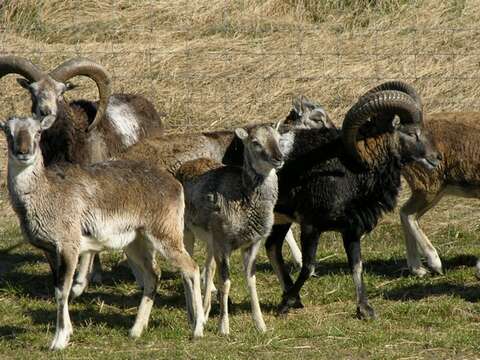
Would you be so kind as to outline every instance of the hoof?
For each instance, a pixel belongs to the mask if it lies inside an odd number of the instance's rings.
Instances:
[[[62,350],[66,348],[68,346],[70,335],[69,333],[65,331],[66,332],[61,332],[55,336],[55,337],[51,344],[50,349],[51,350]]]
[[[222,322],[220,325],[219,329],[219,333],[223,336],[228,336],[230,333],[229,329],[229,325]]]
[[[265,333],[267,330],[266,326],[263,322],[263,324],[260,324],[256,325],[257,330],[261,333]]]
[[[439,257],[435,257],[435,258],[427,260],[428,266],[431,270],[433,272],[437,274],[442,275],[444,274],[442,266],[442,263]]]
[[[94,272],[92,275],[90,283],[97,285],[101,285],[102,283],[102,274],[98,272]]]
[[[370,305],[366,304],[362,305],[357,306],[357,318],[365,320],[369,320],[369,319],[373,320],[377,318],[376,314],[374,310]]]
[[[76,283],[78,284],[73,285],[71,289],[71,293],[72,299],[74,299],[78,297],[83,294],[84,291],[86,286],[80,283]]]
[[[201,326],[197,326],[195,330],[193,332],[193,339],[202,338],[204,336],[203,331],[203,323]]]
[[[129,331],[129,335],[130,337],[135,339],[140,337],[143,331],[143,328],[133,326]]]
[[[284,315],[288,314],[288,313],[291,308],[295,309],[299,309],[304,308],[304,305],[303,305],[299,296],[292,297],[287,295],[284,295],[283,299],[277,310],[277,315]]]
[[[410,268],[410,272],[414,275],[421,278],[428,274],[429,272],[425,267],[421,266],[417,267],[412,267]]]

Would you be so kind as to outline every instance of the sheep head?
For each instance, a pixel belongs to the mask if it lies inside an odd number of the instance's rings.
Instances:
[[[49,73],[44,72],[27,60],[14,56],[0,57],[0,78],[10,73],[14,73],[24,76],[17,81],[21,86],[29,91],[32,98],[32,112],[38,116],[43,116],[52,115],[57,116],[60,103],[64,101],[63,96],[65,92],[76,87],[67,81],[76,76],[83,75],[88,77],[95,81],[99,92],[99,104],[96,116],[94,120],[89,126],[89,131],[96,127],[100,121],[104,116],[111,92],[110,85],[110,77],[107,71],[100,65],[86,59],[78,58],[67,61],[62,64]]]
[[[364,167],[368,167],[367,161],[361,157],[357,136],[366,127],[374,128],[377,133],[393,132],[398,138],[395,143],[396,150],[402,163],[407,163],[415,160],[429,169],[434,168],[439,162],[440,157],[435,146],[424,129],[421,110],[417,102],[411,96],[404,92],[395,90],[381,90],[362,96],[358,101],[347,113],[342,128],[342,134],[347,153]]]

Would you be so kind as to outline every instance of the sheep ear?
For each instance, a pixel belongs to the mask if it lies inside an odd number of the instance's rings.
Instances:
[[[398,130],[399,129],[401,125],[401,121],[399,117],[398,116],[394,116],[393,120],[392,121],[392,126],[394,130]]]
[[[23,88],[29,90],[30,90],[30,81],[24,78],[17,78],[16,80],[19,85]]]
[[[2,120],[1,122],[0,120],[0,129],[3,131],[5,131],[6,127],[6,122]]]
[[[235,131],[236,136],[242,140],[242,141],[248,138],[248,134],[246,130],[242,128],[236,128]]]
[[[48,115],[42,119],[40,123],[41,125],[41,129],[44,130],[45,130],[51,127],[53,124],[56,118],[56,116],[54,115]]]

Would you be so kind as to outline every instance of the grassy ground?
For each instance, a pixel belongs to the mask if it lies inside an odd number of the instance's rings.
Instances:
[[[379,320],[362,322],[354,317],[355,307],[353,286],[340,240],[333,234],[326,235],[319,250],[318,278],[311,279],[303,289],[303,298],[306,308],[292,313],[287,319],[274,316],[280,293],[276,278],[263,252],[259,259],[257,274],[259,294],[268,329],[267,334],[261,335],[256,332],[250,317],[249,302],[240,268],[240,259],[236,256],[233,262],[232,296],[234,304],[231,314],[231,335],[223,338],[217,334],[218,304],[213,307],[213,316],[207,325],[205,339],[190,341],[180,279],[165,266],[148,331],[138,340],[129,339],[126,332],[133,323],[140,297],[127,269],[117,266],[122,257],[118,254],[104,256],[106,272],[102,286],[93,286],[70,306],[74,330],[71,345],[62,355],[49,353],[46,348],[54,333],[55,307],[49,271],[40,253],[26,246],[9,252],[7,248],[21,237],[16,227],[7,227],[1,232],[0,265],[0,351],[2,358],[116,358],[205,358],[212,359],[267,358],[284,359],[293,358],[359,358],[380,359],[407,358],[411,359],[474,358],[479,354],[478,336],[480,332],[480,289],[472,268],[479,253],[475,234],[448,225],[433,237],[444,257],[446,275],[419,279],[407,276],[398,225],[385,223],[363,241],[366,276],[371,302],[379,314]]]
[[[339,124],[346,110],[362,92],[386,79],[408,79],[420,91],[427,113],[438,111],[480,110],[480,30],[477,25],[480,14],[480,1],[344,0],[340,1],[286,0],[110,1],[0,0],[0,54],[22,54],[46,69],[76,55],[87,56],[104,64],[114,76],[114,90],[146,93],[168,116],[168,123],[175,131],[226,128],[251,121],[279,119],[288,112],[292,97],[302,93],[320,101]],[[356,321],[353,286],[338,235],[326,235],[318,252],[320,277],[311,280],[302,291],[306,308],[283,319],[274,317],[274,309],[280,299],[279,286],[262,252],[257,275],[259,293],[269,331],[264,335],[257,335],[250,320],[248,300],[237,257],[233,264],[233,288],[232,335],[226,339],[216,335],[217,306],[208,325],[205,340],[190,342],[180,282],[176,274],[165,268],[149,331],[136,342],[126,337],[140,298],[128,271],[118,266],[121,254],[105,255],[106,275],[102,286],[92,287],[70,307],[75,331],[70,348],[57,358],[278,358],[479,358],[480,310],[480,289],[472,268],[480,251],[477,238],[478,200],[447,198],[422,219],[422,226],[444,259],[447,275],[418,279],[409,277],[405,269],[403,241],[396,214],[389,214],[363,244],[366,275],[371,301],[379,314],[377,322]],[[46,348],[54,333],[55,307],[48,268],[40,253],[28,246],[7,251],[21,236],[6,198],[5,175],[0,180],[0,358],[51,358]],[[0,81],[0,116],[28,112],[29,98],[10,76]],[[81,88],[68,96],[93,98],[96,92],[90,81],[80,80]],[[4,138],[0,138],[0,166],[5,169]],[[408,197],[408,188],[402,193],[400,203]]]

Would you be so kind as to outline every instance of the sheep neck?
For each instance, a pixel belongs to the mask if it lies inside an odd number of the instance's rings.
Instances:
[[[277,178],[276,171],[272,169],[264,173],[256,170],[253,164],[253,160],[251,154],[245,148],[244,155],[244,159],[242,173],[242,183],[244,190],[248,193],[254,192],[263,193],[265,188],[266,187],[272,189],[275,197],[277,192]]]
[[[399,160],[396,149],[396,145],[398,140],[393,133],[381,133],[358,141],[358,147],[361,158],[365,160],[371,167],[378,167],[383,165],[387,161],[391,161],[392,159]]]
[[[8,184],[9,192],[13,202],[17,203],[18,201],[23,202],[25,198],[39,191],[40,183],[46,179],[43,159],[39,150],[36,159],[32,165],[24,166],[16,163],[16,161],[9,156],[8,163]]]

